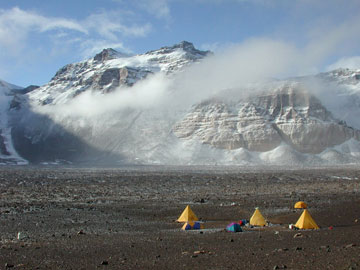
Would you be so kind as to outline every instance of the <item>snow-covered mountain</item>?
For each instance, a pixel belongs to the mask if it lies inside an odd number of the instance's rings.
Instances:
[[[39,89],[30,93],[29,97],[32,101],[36,101],[40,104],[58,104],[67,102],[81,93],[90,89],[97,92],[105,93],[110,92],[120,86],[131,86],[140,80],[145,78],[150,74],[159,73],[169,74],[181,70],[186,66],[201,59],[211,53],[208,51],[200,51],[194,48],[193,44],[184,41],[171,47],[164,47],[158,50],[150,51],[144,54],[136,55],[128,55],[122,54],[110,48],[104,50],[91,59],[81,62],[67,65],[60,69],[50,81]]]
[[[312,76],[262,82],[218,91],[187,107],[179,106],[181,95],[192,95],[177,86],[178,75],[210,56],[212,52],[196,50],[190,42],[183,42],[139,55],[124,55],[112,49],[105,49],[93,58],[82,62],[67,65],[59,70],[50,82],[38,88],[12,93],[11,99],[5,102],[10,119],[11,139],[18,154],[31,162],[84,162],[113,164],[149,164],[198,165],[202,164],[245,165],[273,164],[280,165],[316,165],[360,163],[360,70],[341,69]],[[170,87],[163,87],[164,81],[169,83]],[[158,103],[154,96],[162,99]]]

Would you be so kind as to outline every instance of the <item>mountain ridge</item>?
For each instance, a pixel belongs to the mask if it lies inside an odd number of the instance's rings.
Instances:
[[[106,99],[118,98],[120,93],[133,93],[134,97],[143,94],[148,95],[146,90],[153,77],[158,74],[170,81],[175,76],[213,54],[208,51],[197,50],[192,43],[185,41],[138,55],[124,55],[110,48],[102,50],[92,58],[63,66],[47,84],[22,94],[16,93],[8,108],[10,135],[17,153],[34,163],[48,162],[63,163],[73,162],[121,164],[207,165],[262,165],[266,164],[307,166],[316,165],[358,163],[360,155],[360,121],[356,119],[360,112],[360,70],[340,69],[311,76],[272,81],[233,89],[222,90],[186,108],[179,109],[175,106],[124,107],[89,117],[77,116],[71,111],[65,116],[55,110],[60,106],[80,106],[85,97],[94,99],[94,106]],[[166,93],[170,100],[176,97],[171,91]],[[138,93],[140,86],[143,91]]]

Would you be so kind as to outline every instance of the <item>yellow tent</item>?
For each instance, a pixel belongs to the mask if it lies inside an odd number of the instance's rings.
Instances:
[[[294,208],[299,209],[306,209],[307,208],[307,204],[306,203],[302,201],[297,201],[299,202],[295,203]]]
[[[300,229],[319,229],[318,225],[316,223],[311,216],[307,209],[304,209],[303,213],[302,214],[295,225],[295,227],[299,228]]]
[[[258,208],[257,207],[254,213],[250,219],[250,225],[257,226],[265,226],[266,224],[265,218],[262,215]]]
[[[179,218],[178,218],[177,222],[185,222],[194,221],[198,221],[198,219],[197,217],[191,209],[189,205],[187,205],[185,209]]]

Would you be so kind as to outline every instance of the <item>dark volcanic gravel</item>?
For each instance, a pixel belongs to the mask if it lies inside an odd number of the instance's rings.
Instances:
[[[113,169],[38,167],[0,167],[0,269],[270,269],[360,269],[360,168],[332,168],[293,170],[274,169],[212,168],[142,167]],[[259,207],[261,212],[272,225],[265,228],[246,228],[243,233],[228,233],[223,230],[228,223],[242,219],[249,219],[255,207]],[[308,203],[310,213],[321,228],[317,230],[296,231],[288,229],[288,224],[296,222],[302,211],[293,210],[293,205],[298,199]],[[203,222],[206,230],[184,232],[179,229],[183,226],[175,221],[188,203]]]

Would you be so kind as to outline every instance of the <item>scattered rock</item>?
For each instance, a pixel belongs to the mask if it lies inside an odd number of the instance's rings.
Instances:
[[[296,247],[295,250],[298,251],[302,251],[302,247]]]
[[[194,202],[199,203],[205,203],[205,199],[203,198],[199,199],[195,199]]]
[[[5,263],[5,268],[13,268],[14,266],[14,265],[9,263]]]
[[[345,248],[349,248],[354,247],[357,245],[353,243],[346,245]]]
[[[276,269],[287,269],[287,266],[286,265],[282,265],[280,266],[276,265],[272,268],[275,270]]]
[[[287,248],[278,248],[280,249],[275,249],[274,252],[282,252],[290,250]]]
[[[108,261],[104,260],[101,262],[101,265],[108,265]]]
[[[26,239],[28,236],[23,232],[18,232],[17,235],[17,239],[20,240]]]
[[[296,233],[293,237],[294,238],[301,238],[304,236],[300,233]]]
[[[81,230],[76,234],[80,235],[84,235],[86,233],[82,230]]]
[[[329,246],[328,245],[326,246],[320,246],[319,250],[320,249],[323,249],[327,251],[327,252],[331,252],[331,250]]]

